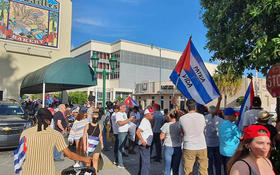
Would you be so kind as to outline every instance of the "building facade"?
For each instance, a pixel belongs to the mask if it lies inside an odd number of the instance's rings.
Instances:
[[[170,81],[162,82],[161,85],[161,100],[160,97],[160,87],[159,82],[144,81],[136,84],[134,94],[136,102],[140,104],[145,107],[154,103],[161,104],[162,109],[168,109],[170,110],[173,106],[174,102],[182,108],[184,108],[186,100],[184,96],[177,89],[174,84]],[[266,80],[262,78],[254,78],[254,90],[255,96],[259,96],[262,101],[262,107],[266,110],[273,113],[275,112],[276,104],[276,99],[272,97],[266,89]],[[225,99],[222,100],[221,105],[222,108],[226,106],[236,108],[240,108],[238,101],[239,97],[244,97],[251,80],[247,78],[243,77],[242,80],[242,84],[240,90],[233,96],[228,96],[225,104]],[[207,104],[207,106],[214,105],[214,107],[217,103],[217,99]]]
[[[117,65],[115,71],[115,75],[107,75],[106,80],[106,100],[114,101],[116,98],[120,97],[125,98],[133,93],[136,83],[147,81],[168,81],[170,75],[182,53],[177,51],[161,48],[125,40],[120,40],[113,43],[107,43],[91,40],[71,50],[71,56],[77,58],[86,62],[87,64],[92,65],[91,58],[95,51],[100,58],[97,71],[101,71],[106,68],[106,71],[110,71],[109,60],[113,53],[117,59]],[[102,91],[102,74],[97,75],[98,81],[98,86],[80,90],[88,91],[88,93],[92,92],[96,98],[97,103],[101,103]],[[210,72],[214,72],[216,65],[208,63],[205,64]]]
[[[56,61],[61,58],[70,57],[71,39],[72,11],[72,2],[68,0],[1,0],[0,15],[3,17],[0,20],[0,99],[7,98],[19,99],[20,86],[23,79],[27,74]]]

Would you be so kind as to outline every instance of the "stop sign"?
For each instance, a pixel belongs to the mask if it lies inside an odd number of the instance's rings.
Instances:
[[[272,67],[269,71],[266,77],[266,85],[267,89],[272,96],[273,97],[280,97],[280,64],[277,64],[273,66]]]

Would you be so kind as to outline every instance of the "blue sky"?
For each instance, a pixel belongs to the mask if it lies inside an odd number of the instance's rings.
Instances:
[[[122,39],[129,40],[146,44],[153,44],[157,46],[178,51],[183,51],[186,46],[189,36],[192,35],[193,42],[200,53],[204,60],[209,60],[210,56],[209,52],[203,49],[205,45],[206,41],[205,35],[207,31],[200,18],[200,5],[198,0],[178,0],[174,1],[168,0],[73,0],[72,43],[72,47],[76,47],[89,40],[98,40],[106,42],[113,42]]]
[[[207,49],[204,49],[207,39],[205,36],[207,32],[207,28],[204,27],[201,17],[201,9],[199,0],[72,0],[73,9],[72,12],[72,48],[76,47],[90,40],[96,40],[110,43],[122,39],[128,40],[150,45],[152,43],[157,46],[182,52],[185,48],[190,35],[192,35],[192,40],[194,44],[204,61],[209,62],[211,55]],[[248,71],[245,72],[246,76]]]

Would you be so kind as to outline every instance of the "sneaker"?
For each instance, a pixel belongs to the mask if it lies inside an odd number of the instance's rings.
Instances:
[[[122,165],[118,165],[117,167],[121,169],[122,169],[126,168]]]
[[[115,165],[117,165],[117,162],[115,161],[112,163]]]

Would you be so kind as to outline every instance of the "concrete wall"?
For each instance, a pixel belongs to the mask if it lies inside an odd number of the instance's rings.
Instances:
[[[0,91],[6,91],[6,98],[12,98],[17,99],[19,98],[20,86],[23,79],[27,74],[62,58],[70,56],[71,40],[72,11],[72,2],[69,0],[58,0],[60,3],[60,12],[58,42],[58,48],[53,48],[30,44],[11,41],[0,39]]]

